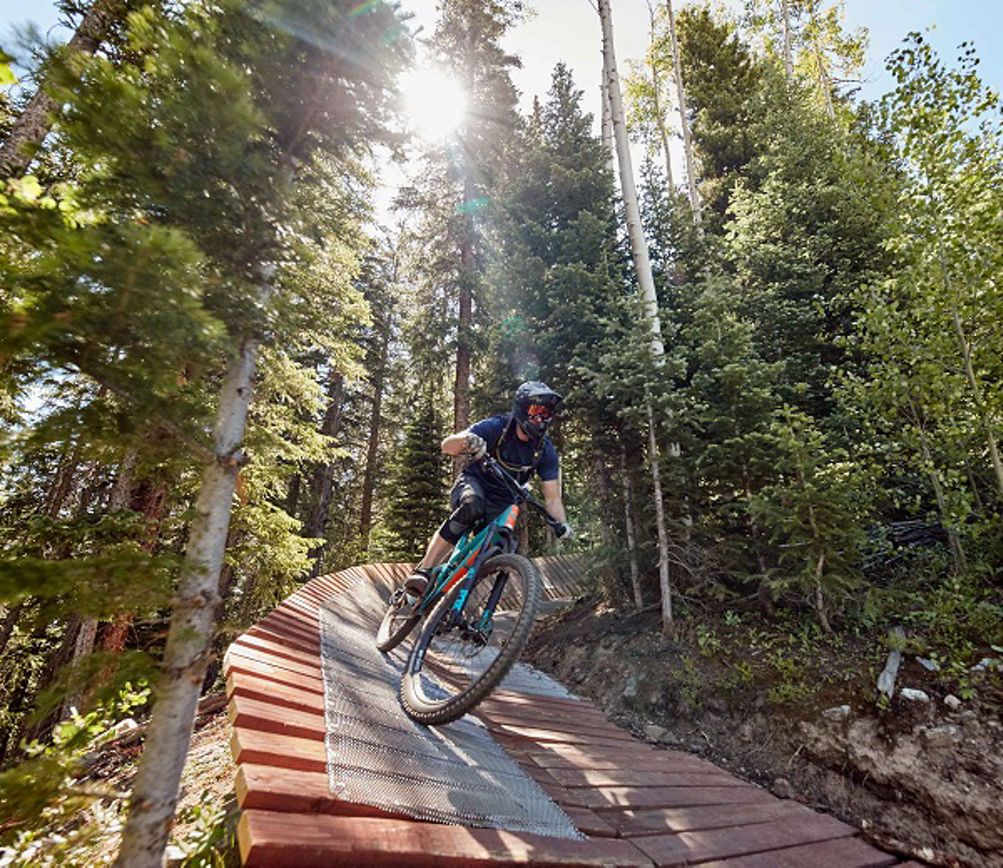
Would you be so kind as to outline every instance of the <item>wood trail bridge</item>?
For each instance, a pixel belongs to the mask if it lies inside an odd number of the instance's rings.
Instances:
[[[573,838],[525,832],[421,820],[421,805],[444,797],[459,806],[470,787],[421,777],[422,756],[406,755],[378,733],[400,735],[371,675],[373,663],[358,660],[358,696],[373,702],[369,722],[355,731],[332,735],[331,676],[324,659],[335,640],[324,637],[324,612],[372,637],[383,610],[377,603],[410,572],[407,564],[359,566],[309,582],[232,644],[225,660],[238,803],[241,811],[238,833],[242,861],[248,866],[350,866],[354,868],[401,868],[405,866],[615,866],[645,868],[699,864],[735,868],[794,866],[837,868],[912,865],[867,844],[852,826],[738,779],[699,757],[647,744],[608,722],[598,707],[563,692],[524,686],[527,678],[508,680],[472,713],[472,725],[513,768],[499,773],[506,782],[522,775],[548,806],[567,819]],[[363,801],[344,788],[332,763],[332,746],[339,737],[358,747],[341,771],[347,780],[366,773],[407,798],[389,796]],[[574,596],[580,584],[576,558],[536,558],[545,582],[544,597],[553,600]]]

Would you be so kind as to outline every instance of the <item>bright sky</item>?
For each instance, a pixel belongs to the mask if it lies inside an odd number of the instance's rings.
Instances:
[[[980,69],[984,83],[1003,91],[1003,26],[1001,22],[1001,0],[846,0],[846,20],[848,27],[867,27],[870,32],[870,46],[860,95],[874,99],[891,88],[891,78],[884,70],[884,60],[911,30],[925,31],[944,61],[953,63],[959,43],[972,40],[981,59]],[[562,60],[569,66],[578,86],[584,91],[585,108],[599,118],[600,28],[593,0],[528,0],[538,10],[534,16],[514,29],[507,39],[507,48],[522,58],[523,68],[513,74],[525,108],[530,105],[534,95],[545,95],[555,63]],[[646,0],[611,0],[617,60],[623,74],[628,59],[641,59],[646,47],[649,17]],[[9,48],[14,45],[14,28],[32,22],[44,33],[54,26],[58,16],[52,0],[4,0],[0,6],[0,45]],[[414,25],[422,25],[429,36],[434,27],[436,0],[400,0],[402,8],[415,13]],[[740,8],[743,0],[714,0],[731,8]],[[677,10],[693,0],[674,0]],[[390,185],[401,181],[388,178]]]
[[[875,98],[890,87],[890,80],[883,70],[883,60],[909,31],[936,28],[927,36],[945,60],[954,59],[958,43],[972,39],[980,57],[983,81],[999,90],[1003,90],[1003,29],[1001,0],[846,0],[846,21],[850,27],[867,26],[872,39],[865,72],[864,96]],[[597,110],[599,72],[601,63],[599,22],[591,0],[528,0],[538,11],[532,19],[520,25],[511,35],[507,46],[522,57],[524,68],[515,75],[527,105],[534,94],[546,93],[554,64],[563,59],[572,70],[577,83]],[[611,0],[617,56],[622,67],[627,59],[642,57],[645,47],[649,20],[646,0]],[[31,22],[44,32],[55,25],[58,15],[52,0],[4,0],[0,7],[0,45],[11,47],[13,28]],[[416,23],[424,24],[428,33],[434,26],[436,0],[400,0],[403,8],[416,14]],[[741,5],[741,0],[715,0],[733,8]],[[687,5],[688,0],[674,0],[677,9]]]

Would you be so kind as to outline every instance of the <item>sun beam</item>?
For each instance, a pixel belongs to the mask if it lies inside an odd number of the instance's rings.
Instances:
[[[465,118],[467,103],[465,91],[457,79],[440,69],[427,67],[414,69],[402,76],[400,83],[403,104],[411,129],[424,140],[433,141],[448,137],[459,129]]]

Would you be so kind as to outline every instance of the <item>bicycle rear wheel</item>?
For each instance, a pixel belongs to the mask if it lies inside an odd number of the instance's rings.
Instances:
[[[463,588],[455,588],[433,609],[412,649],[401,683],[400,696],[405,712],[417,722],[432,725],[448,723],[461,717],[483,699],[502,679],[523,650],[533,625],[540,597],[541,581],[537,568],[525,558],[514,554],[501,554],[491,558],[482,565],[459,614],[453,608]]]
[[[382,652],[388,652],[399,645],[411,632],[420,619],[421,614],[415,612],[415,606],[408,602],[402,587],[392,592],[387,609],[376,634],[376,648]]]

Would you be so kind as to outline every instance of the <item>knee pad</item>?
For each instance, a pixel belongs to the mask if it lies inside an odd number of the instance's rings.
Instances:
[[[444,538],[454,542],[475,524],[485,514],[485,502],[482,498],[470,493],[462,498],[459,505],[447,521],[440,532]]]

